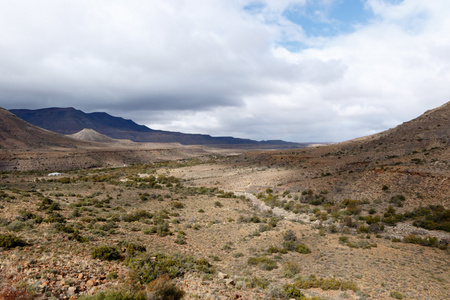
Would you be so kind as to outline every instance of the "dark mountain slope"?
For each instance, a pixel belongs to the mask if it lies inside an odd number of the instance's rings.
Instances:
[[[101,133],[104,133],[101,131],[111,132],[118,129],[122,131],[143,132],[151,132],[152,130],[145,126],[139,125],[132,121],[117,117],[110,116],[109,114],[100,112],[89,113],[85,113],[80,110],[77,110],[73,108],[46,108],[35,110],[21,109],[17,109],[9,110],[15,115],[36,126],[62,134],[74,134],[86,128],[95,130]]]
[[[55,147],[74,148],[80,145],[87,145],[86,143],[72,139],[50,131],[48,131],[30,124],[8,111],[0,107],[0,148],[5,149],[35,149]]]

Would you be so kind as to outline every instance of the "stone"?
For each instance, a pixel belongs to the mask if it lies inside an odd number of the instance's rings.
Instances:
[[[78,279],[83,279],[84,278],[84,274],[80,273],[79,275],[78,273]]]
[[[86,283],[87,286],[95,286],[96,284],[95,280],[91,279],[89,279]]]
[[[235,285],[235,283],[233,279],[229,278],[225,280],[226,284],[229,285]]]
[[[88,294],[90,295],[94,295],[97,291],[98,289],[95,287],[93,287],[89,290]]]
[[[77,289],[76,287],[69,287],[68,289],[68,293],[71,294],[71,295],[75,293]]]
[[[224,279],[228,278],[228,275],[222,272],[220,272],[219,271],[218,276],[220,279]]]

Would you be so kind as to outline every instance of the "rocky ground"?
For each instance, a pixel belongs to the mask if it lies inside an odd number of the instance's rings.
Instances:
[[[412,226],[411,219],[377,233],[362,230],[365,223],[358,216],[367,216],[370,209],[381,215],[389,205],[390,193],[382,199],[359,203],[361,210],[357,215],[350,215],[352,224],[348,224],[347,208],[337,204],[331,209],[326,205],[312,205],[301,201],[307,188],[288,190],[286,183],[293,174],[293,170],[284,166],[247,166],[236,162],[228,164],[210,157],[202,160],[188,160],[176,164],[170,163],[131,166],[117,169],[98,169],[67,172],[58,177],[48,177],[46,173],[2,173],[0,188],[0,234],[14,234],[28,243],[24,247],[4,248],[0,251],[0,278],[2,293],[25,293],[33,298],[75,299],[81,296],[124,287],[137,281],[132,268],[125,263],[129,255],[126,245],[130,242],[144,246],[148,253],[176,253],[206,260],[213,266],[214,272],[203,272],[193,268],[173,278],[173,282],[184,291],[186,299],[287,299],[293,296],[285,293],[285,287],[313,275],[328,280],[319,287],[301,288],[304,297],[321,299],[399,299],[400,295],[407,299],[449,299],[450,262],[448,250],[403,242],[403,238],[414,232],[418,237],[436,236],[441,241],[449,241],[449,234],[444,231],[430,231]],[[93,250],[104,245],[116,247],[122,256],[117,260],[108,261],[92,258]],[[270,194],[285,204],[292,201],[298,204],[298,211],[277,207],[271,208],[258,193],[268,196],[267,188],[273,189]],[[295,243],[305,245],[311,252],[286,251],[286,234],[290,230],[296,238]],[[356,285],[355,289],[326,289],[332,280]],[[170,234],[165,236],[153,233],[152,228],[160,224],[161,219],[165,220]],[[64,221],[51,222],[50,206],[58,203],[59,208],[53,212],[63,215]],[[78,242],[68,227],[75,229],[86,241]],[[153,215],[130,218],[143,210]],[[409,210],[411,206],[405,205],[397,210]],[[34,216],[41,216],[44,221],[39,223]],[[252,259],[260,259],[256,265],[250,263]],[[52,200],[45,207],[45,198]]]

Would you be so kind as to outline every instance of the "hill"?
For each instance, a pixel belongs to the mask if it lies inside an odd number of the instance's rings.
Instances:
[[[342,143],[338,145],[342,150],[349,151],[354,151],[359,147],[372,152],[371,154],[377,156],[381,153],[384,155],[397,156],[410,154],[415,151],[424,151],[424,149],[433,149],[435,150],[447,148],[450,141],[450,101],[442,106],[426,112],[420,116],[410,121],[404,123],[396,127],[380,133]]]
[[[440,107],[426,112],[419,117],[381,133],[337,144],[312,148],[266,152],[249,152],[235,158],[235,164],[242,167],[253,165],[289,169],[279,173],[242,174],[241,180],[237,181],[233,178],[223,180],[222,185],[230,185],[230,189],[257,192],[262,188],[269,187],[278,190],[311,190],[318,195],[322,192],[335,201],[342,201],[346,199],[354,199],[362,201],[369,199],[381,199],[388,202],[390,197],[403,194],[406,198],[405,207],[415,207],[419,205],[437,204],[450,206],[450,102]],[[246,180],[246,176],[252,177],[252,181]],[[262,178],[255,179],[256,175]]]
[[[100,133],[115,139],[127,139],[137,142],[168,143],[179,143],[185,145],[205,145],[227,147],[279,148],[295,148],[308,146],[308,144],[293,143],[282,141],[259,141],[229,137],[213,137],[209,135],[199,134],[188,134],[177,132],[172,132],[157,130],[153,130],[145,126],[137,124],[131,120],[127,120],[119,117],[115,117],[103,112],[85,113],[79,110],[72,108],[46,108],[37,110],[19,109],[12,109],[10,111],[26,121],[36,126],[62,134],[68,135],[76,133],[86,128],[95,130]]]
[[[86,129],[86,128],[82,130],[81,131],[74,134],[68,135],[70,137],[79,140],[96,142],[105,143],[132,143],[131,141],[127,140],[120,140],[111,138],[105,135],[99,133],[92,129]]]
[[[53,132],[39,128],[30,124],[19,118],[10,112],[0,107],[0,149],[22,149],[24,148],[35,149],[55,147],[70,148],[75,148],[80,142]]]

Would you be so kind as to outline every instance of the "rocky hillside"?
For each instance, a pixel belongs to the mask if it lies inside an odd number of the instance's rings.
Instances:
[[[338,202],[347,199],[389,201],[390,197],[403,194],[406,198],[405,206],[414,207],[421,205],[438,204],[450,207],[450,104],[449,103],[427,112],[415,119],[378,134],[337,144],[313,148],[265,152],[249,152],[232,159],[236,166],[248,167],[249,173],[241,172],[239,182],[234,177],[222,178],[220,184],[234,190],[257,192],[268,187],[278,190],[311,190],[318,195],[322,193]],[[255,165],[265,172],[253,172]],[[284,168],[283,172],[275,172],[274,168]],[[202,185],[207,185],[206,179],[198,183]]]
[[[371,151],[371,155],[380,156],[375,153],[381,153],[385,155],[395,156],[406,155],[419,151],[423,151],[427,149],[442,150],[448,149],[450,142],[450,102],[447,103],[435,109],[427,111],[419,117],[384,132],[370,136],[357,139],[347,142],[341,144],[342,150],[349,151],[354,151],[358,148],[365,149],[364,152]]]

